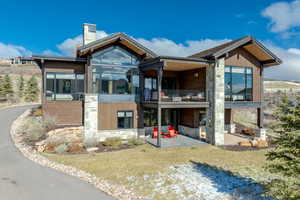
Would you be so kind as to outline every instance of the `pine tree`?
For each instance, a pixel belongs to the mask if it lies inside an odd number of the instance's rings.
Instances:
[[[25,101],[28,102],[34,102],[38,100],[38,97],[39,91],[37,79],[36,80],[35,76],[32,76],[27,82],[26,86],[25,95]]]
[[[300,200],[300,97],[293,99],[289,99],[285,96],[280,104],[277,112],[276,117],[280,122],[276,130],[279,136],[275,138],[276,147],[272,150],[266,154],[267,160],[272,161],[267,165],[267,169],[272,173],[278,175],[283,178],[274,179],[267,187],[268,194],[273,196],[277,199],[282,200],[290,199],[289,200]]]
[[[5,97],[4,88],[4,80],[2,76],[0,76],[0,98],[1,98]]]
[[[4,82],[3,86],[4,90],[4,95],[7,97],[12,97],[14,92],[12,87],[12,83],[9,75],[5,75],[4,78]]]
[[[19,97],[22,98],[24,95],[24,88],[25,84],[24,86],[24,80],[23,75],[21,75],[18,82]]]

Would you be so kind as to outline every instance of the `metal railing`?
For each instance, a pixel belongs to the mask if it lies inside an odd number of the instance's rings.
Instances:
[[[168,102],[202,102],[206,101],[205,89],[190,90],[186,89],[179,89],[177,90],[162,90],[160,94],[161,98],[161,101]],[[145,89],[144,92],[144,101],[157,101],[158,99],[158,92]]]

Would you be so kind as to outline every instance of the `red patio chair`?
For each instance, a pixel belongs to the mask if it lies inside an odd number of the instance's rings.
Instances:
[[[165,136],[169,138],[177,137],[178,131],[176,131],[174,126],[168,126],[168,134]]]
[[[152,134],[152,138],[157,138],[158,136],[158,127],[153,127]]]

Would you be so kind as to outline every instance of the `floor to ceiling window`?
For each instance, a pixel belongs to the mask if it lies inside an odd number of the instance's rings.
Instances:
[[[253,71],[251,67],[244,67],[230,66],[226,66],[225,69],[225,100],[228,101],[252,101],[253,97]]]
[[[124,49],[118,46],[112,46],[102,51],[95,53],[92,58],[93,72],[93,92],[100,94],[103,96],[108,95],[107,98],[111,98],[111,95],[119,95],[120,101],[122,97],[121,95],[134,95],[138,94],[139,86],[138,60],[136,56],[130,53]]]
[[[49,100],[81,100],[83,99],[84,89],[84,74],[62,73],[46,73],[46,99]]]

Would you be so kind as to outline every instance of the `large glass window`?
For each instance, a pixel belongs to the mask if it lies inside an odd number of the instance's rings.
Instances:
[[[157,79],[152,77],[147,77],[143,80],[145,81],[144,90],[144,99],[145,101],[156,100],[158,99],[157,90]]]
[[[93,77],[93,87],[94,93],[105,94],[137,94],[139,86],[139,79],[138,70],[133,68],[111,67],[98,66],[94,68]]]
[[[100,52],[94,54],[92,60],[92,64],[102,64],[121,65],[136,65],[138,64],[138,60],[137,57],[120,47],[118,46],[112,46]]]
[[[133,111],[118,111],[117,114],[118,128],[124,128],[126,129],[133,128]]]
[[[138,61],[137,57],[124,49],[118,46],[112,46],[100,52],[96,53],[92,56],[93,74],[93,92],[95,93],[102,94],[102,98],[114,98],[110,95],[134,95],[138,93],[139,88],[139,84]],[[118,96],[118,100],[121,100],[122,96]],[[104,96],[109,95],[111,96]]]
[[[84,87],[84,75],[82,74],[60,73],[46,73],[46,99],[49,100],[81,100],[83,99]]]
[[[247,67],[226,66],[225,69],[225,100],[228,101],[252,101],[253,97],[252,98],[253,88],[253,75],[252,68],[248,67]]]
[[[157,109],[155,109],[145,108],[144,111],[144,126],[147,127],[157,126],[158,122],[157,124]]]

